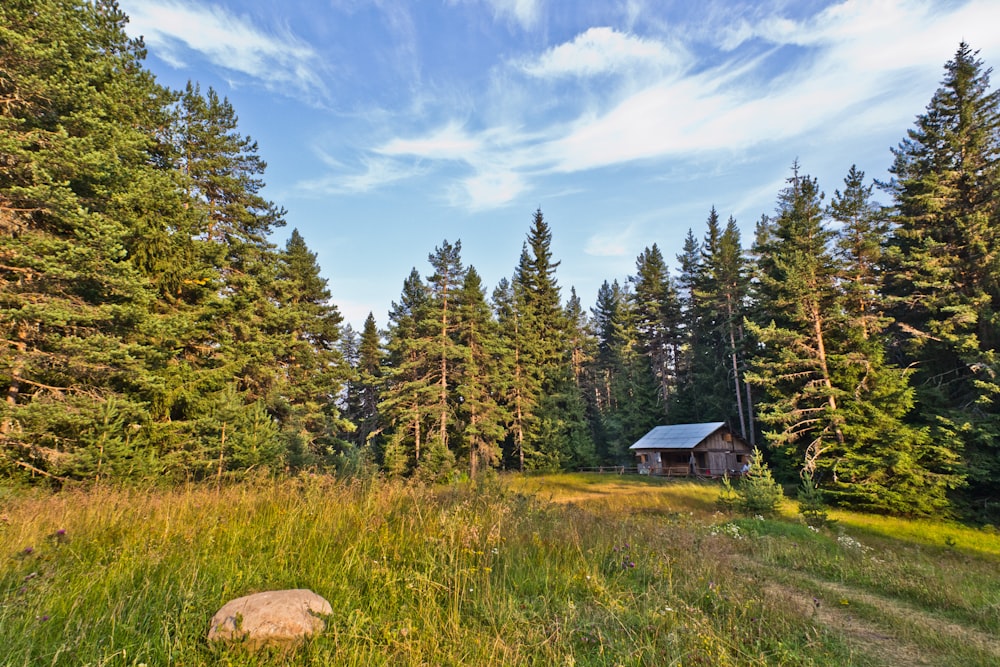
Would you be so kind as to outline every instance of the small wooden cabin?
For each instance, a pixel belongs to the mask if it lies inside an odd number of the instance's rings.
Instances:
[[[750,445],[740,436],[731,432],[724,422],[668,425],[655,427],[629,448],[638,456],[638,470],[640,474],[661,475],[697,475],[714,477],[740,472],[752,453]]]

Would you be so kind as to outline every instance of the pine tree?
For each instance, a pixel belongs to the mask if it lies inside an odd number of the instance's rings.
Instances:
[[[735,303],[740,297],[740,253],[738,231],[733,248],[732,224],[726,237],[717,212],[713,206],[706,221],[706,233],[696,257],[692,240],[688,242],[686,253],[680,258],[685,269],[683,279],[689,295],[686,304],[687,344],[687,361],[679,396],[677,417],[687,421],[719,420],[745,424],[738,375],[735,319],[742,316],[742,308]]]
[[[794,173],[779,202],[779,215],[758,238],[764,245],[756,250],[765,260],[760,276],[760,293],[770,298],[761,305],[775,315],[766,327],[756,323],[750,327],[763,349],[750,376],[767,391],[761,404],[761,420],[770,427],[769,440],[784,451],[786,459],[802,469],[801,476],[821,485],[833,501],[862,509],[899,514],[930,514],[947,508],[946,491],[956,482],[947,453],[927,438],[926,432],[905,422],[914,395],[908,384],[908,373],[887,363],[882,332],[885,322],[873,293],[861,300],[855,285],[848,285],[853,276],[867,275],[875,258],[870,253],[858,258],[856,248],[867,248],[859,216],[854,214],[837,241],[841,249],[839,262],[819,205],[820,196],[815,180]],[[835,216],[874,210],[863,185],[863,174],[852,169],[843,194],[838,192],[828,211]]]
[[[534,414],[523,420],[524,436],[521,452],[528,467],[553,469],[582,465],[593,460],[593,446],[586,421],[585,403],[573,379],[568,340],[569,327],[564,315],[555,274],[559,262],[553,262],[551,248],[552,233],[540,210],[536,210],[521,259],[512,284],[515,295],[514,301],[520,308],[521,341],[524,360],[521,368],[535,377],[524,384],[525,388],[536,383],[540,393],[527,399],[537,405]]]
[[[636,274],[628,279],[632,286],[631,295],[637,330],[637,350],[648,358],[651,370],[658,383],[658,418],[667,419],[667,408],[673,400],[678,380],[678,370],[682,339],[681,328],[681,303],[663,257],[655,243],[651,248],[647,246],[636,260]]]
[[[771,429],[767,435],[773,446],[784,450],[810,476],[831,447],[843,443],[842,416],[838,411],[839,393],[834,386],[831,368],[831,341],[840,325],[836,286],[837,267],[831,253],[831,232],[823,226],[822,196],[815,179],[800,175],[796,164],[787,186],[779,196],[778,216],[765,240],[768,245],[756,249],[757,255],[769,258],[759,271],[759,292],[763,309],[770,319],[768,323],[751,323],[750,330],[765,349],[756,359],[749,379],[764,388],[767,395],[760,404],[760,419]]]
[[[864,185],[864,173],[852,167],[844,181],[844,192],[836,191],[828,210],[831,218],[842,225],[837,240],[840,270],[842,329],[845,350],[835,371],[834,382],[845,390],[839,406],[844,416],[844,445],[835,453],[836,461],[829,480],[820,480],[832,501],[874,511],[904,514],[933,514],[948,508],[947,491],[959,481],[954,472],[957,457],[928,437],[927,429],[911,423],[908,418],[914,405],[914,391],[910,384],[911,372],[890,364],[887,353],[889,319],[882,296],[884,259],[881,250],[888,224],[879,206],[871,199],[873,187]]]
[[[986,502],[1000,493],[1000,385],[997,349],[1000,344],[1000,98],[1000,91],[989,91],[991,72],[964,41],[945,67],[945,78],[923,113],[894,152],[893,179],[886,187],[894,197],[893,229],[889,255],[891,277],[886,288],[892,303],[905,362],[915,364],[914,383],[918,390],[918,413],[931,429],[932,438],[958,453],[964,451],[970,498]]]
[[[320,460],[337,454],[343,464],[356,455],[345,444],[344,435],[355,427],[342,417],[337,410],[336,399],[341,393],[349,372],[339,346],[342,318],[337,308],[332,302],[326,279],[321,277],[315,254],[310,250],[297,230],[293,230],[279,259],[277,275],[273,292],[273,300],[280,305],[272,322],[268,324],[266,343],[274,360],[276,379],[266,402],[288,438],[298,438],[306,442],[309,452]]]
[[[593,359],[596,352],[596,343],[591,327],[591,322],[584,309],[575,289],[571,287],[571,292],[565,307],[565,316],[569,327],[568,331],[571,366],[574,383],[583,389],[585,371]]]
[[[461,425],[459,431],[467,458],[470,476],[474,478],[485,468],[491,468],[500,464],[501,450],[500,446],[505,434],[504,425],[508,418],[498,399],[505,384],[503,360],[505,356],[498,330],[489,305],[486,301],[481,279],[473,267],[468,268],[458,297],[457,338],[465,353],[457,373],[458,397],[457,415]]]
[[[355,355],[351,364],[354,372],[348,386],[348,408],[345,412],[345,417],[355,425],[355,431],[348,436],[356,449],[367,453],[381,463],[381,448],[379,442],[374,442],[379,436],[382,427],[378,410],[383,381],[382,377],[383,353],[381,338],[373,314],[369,313],[364,323],[362,331],[354,347]]]
[[[449,440],[456,427],[455,407],[457,400],[455,394],[458,370],[466,358],[467,350],[459,343],[455,334],[457,326],[459,305],[456,296],[460,291],[465,278],[465,271],[461,261],[461,241],[451,244],[446,240],[427,258],[435,271],[427,280],[429,299],[424,313],[425,321],[419,328],[427,333],[427,338],[419,338],[411,343],[421,347],[420,353],[426,356],[430,372],[426,380],[434,383],[436,396],[435,404],[436,426],[427,440],[428,453],[433,451],[434,468],[425,470],[434,477],[447,472],[455,456],[449,447]]]
[[[501,343],[504,353],[501,362],[509,381],[506,399],[503,403],[509,416],[508,431],[505,441],[504,452],[508,464],[520,470],[525,470],[525,439],[537,405],[540,391],[538,374],[531,368],[526,350],[529,335],[524,316],[524,291],[508,280],[502,279],[493,293],[492,300],[501,334]],[[522,252],[521,267],[527,264],[527,250]]]
[[[837,241],[837,251],[843,267],[842,280],[846,307],[860,326],[865,338],[883,332],[888,321],[885,311],[885,305],[881,295],[884,276],[883,245],[887,238],[890,225],[883,209],[872,201],[874,184],[864,185],[864,172],[852,165],[844,181],[844,191],[836,190],[829,207],[830,218],[841,225]]]
[[[415,267],[404,282],[399,303],[393,302],[389,315],[389,325],[387,342],[388,356],[385,370],[387,383],[377,410],[384,415],[388,435],[384,455],[384,464],[387,470],[396,474],[408,473],[419,465],[429,426],[429,407],[437,395],[436,388],[429,379],[432,372],[418,342],[426,333],[425,326],[430,297],[428,289]]]
[[[723,335],[728,348],[732,385],[741,433],[751,444],[755,444],[755,423],[750,385],[744,379],[743,375],[746,369],[747,345],[743,322],[747,314],[747,301],[749,290],[749,279],[738,226],[731,216],[721,237],[717,253],[712,258],[712,265],[719,296],[725,316],[723,320]]]
[[[0,12],[0,163],[0,337],[0,380],[6,396],[0,408],[0,469],[33,468],[48,474],[91,475],[97,471],[86,462],[91,451],[112,452],[111,443],[129,443],[120,454],[134,457],[127,469],[144,473],[143,431],[135,431],[147,421],[146,404],[134,393],[150,381],[141,360],[152,352],[137,332],[147,324],[154,289],[129,257],[130,226],[147,211],[131,211],[133,189],[144,192],[169,179],[158,171],[160,147],[152,130],[162,116],[160,105],[169,96],[142,67],[143,44],[125,35],[126,18],[114,2],[75,3],[67,0],[13,1]],[[107,458],[97,458],[97,467],[106,472]]]
[[[624,341],[624,319],[623,312],[625,296],[617,280],[611,285],[605,280],[599,289],[595,306],[591,310],[597,343],[596,355],[591,368],[594,379],[593,383],[597,408],[602,414],[612,410],[612,388],[615,377],[621,371],[620,348]]]

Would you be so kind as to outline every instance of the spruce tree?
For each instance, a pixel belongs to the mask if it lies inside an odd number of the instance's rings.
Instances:
[[[756,439],[752,396],[750,386],[744,379],[747,360],[747,343],[743,322],[748,313],[747,304],[749,289],[749,272],[743,251],[739,229],[734,218],[730,217],[720,239],[718,251],[712,258],[712,267],[724,316],[722,321],[723,335],[729,358],[730,380],[742,435],[753,445]]]
[[[474,478],[484,470],[499,466],[507,413],[500,403],[501,392],[507,382],[504,361],[505,353],[480,277],[472,266],[465,273],[461,290],[457,297],[458,308],[456,330],[457,339],[464,351],[456,378],[459,401],[456,407],[457,416],[460,423],[459,438],[464,444],[462,453],[467,459],[470,476]]]
[[[465,279],[465,271],[461,261],[461,241],[451,244],[446,240],[427,257],[435,272],[427,280],[429,298],[420,329],[426,335],[411,342],[427,360],[429,372],[426,380],[435,386],[435,427],[428,435],[427,450],[433,457],[433,469],[425,467],[428,474],[435,476],[446,473],[455,459],[450,447],[450,437],[456,428],[457,378],[460,366],[466,359],[467,349],[458,342],[456,334],[459,304],[457,296]]]
[[[573,379],[568,340],[569,329],[560,300],[560,291],[555,276],[559,262],[553,261],[551,249],[552,233],[540,210],[536,210],[521,259],[512,284],[515,294],[515,302],[520,308],[524,360],[522,368],[534,377],[530,384],[537,384],[539,393],[528,401],[537,402],[533,418],[524,420],[524,441],[520,450],[528,467],[554,469],[583,465],[592,462],[594,454],[586,418],[585,403]]]
[[[382,454],[379,438],[382,426],[379,416],[378,407],[383,384],[382,371],[384,353],[380,333],[372,313],[369,313],[364,323],[362,331],[355,345],[355,356],[352,362],[353,374],[349,382],[349,409],[344,415],[356,428],[348,437],[356,449],[366,453],[380,463]]]
[[[836,369],[834,382],[845,390],[839,406],[843,414],[844,445],[835,452],[836,462],[824,480],[808,480],[822,484],[832,501],[868,510],[901,514],[933,514],[948,508],[947,493],[959,480],[954,473],[957,457],[928,437],[927,429],[910,422],[915,395],[910,383],[912,372],[891,364],[887,352],[889,319],[881,293],[884,279],[882,246],[888,224],[881,207],[872,200],[872,185],[864,185],[864,173],[852,166],[844,182],[844,191],[836,191],[828,210],[830,217],[841,225],[837,240],[840,273],[843,346],[845,350]]]
[[[6,3],[0,15],[0,151],[0,334],[0,379],[5,395],[0,411],[0,467],[10,472],[32,468],[48,475],[104,475],[112,450],[132,459],[124,468],[142,474],[149,458],[146,403],[135,393],[152,382],[141,361],[152,352],[139,333],[148,322],[154,287],[128,255],[131,228],[149,209],[132,210],[132,189],[147,192],[170,179],[161,173],[160,146],[151,129],[159,123],[168,95],[142,67],[143,44],[125,35],[126,18],[114,2],[75,3],[64,0]]]
[[[539,376],[531,366],[526,350],[530,333],[525,324],[525,312],[524,291],[507,279],[502,279],[492,295],[493,306],[500,330],[502,349],[504,353],[501,362],[508,378],[508,387],[503,404],[507,411],[509,421],[503,449],[507,464],[519,470],[525,470],[525,443],[538,401],[540,390]],[[527,250],[522,251],[522,266],[527,263]]]
[[[646,247],[636,260],[636,274],[630,277],[632,306],[634,310],[637,330],[637,350],[648,358],[651,370],[658,383],[658,418],[666,420],[668,407],[673,400],[678,381],[678,370],[682,340],[681,317],[681,302],[659,247],[655,244],[651,247]]]
[[[801,469],[801,475],[822,487],[833,502],[868,510],[901,514],[930,514],[947,508],[946,492],[955,482],[948,455],[921,430],[904,421],[912,406],[913,393],[908,384],[908,373],[887,362],[882,331],[886,320],[878,312],[878,301],[871,292],[862,300],[856,285],[848,285],[853,278],[869,275],[871,255],[856,256],[857,248],[867,248],[858,212],[876,210],[866,196],[862,174],[853,169],[828,211],[835,217],[851,213],[853,224],[844,219],[843,236],[833,239],[825,223],[817,182],[796,172],[780,198],[778,216],[759,238],[758,254],[763,258],[759,291],[770,299],[761,302],[762,311],[773,313],[768,325],[752,324],[751,329],[762,346],[750,377],[766,391],[761,401],[761,419],[769,428],[768,439],[785,454],[784,460]],[[840,248],[839,258],[833,254],[835,239]]]
[[[343,465],[356,454],[346,445],[345,435],[355,427],[339,414],[335,398],[341,393],[349,371],[339,345],[342,318],[337,308],[332,302],[326,279],[321,277],[315,253],[310,251],[298,230],[294,230],[279,256],[278,269],[272,297],[280,306],[268,326],[266,344],[270,347],[277,376],[267,402],[272,414],[276,417],[286,438],[305,441],[308,451],[321,462],[336,456]]]
[[[760,405],[760,419],[769,429],[768,436],[772,445],[782,450],[808,474],[812,476],[818,463],[826,459],[830,448],[843,443],[842,416],[837,410],[841,394],[834,385],[831,365],[832,343],[841,325],[836,284],[837,267],[831,252],[832,233],[823,225],[822,195],[815,179],[800,174],[796,163],[787,186],[779,196],[778,215],[764,246],[756,249],[757,255],[767,257],[759,272],[761,307],[769,321],[750,324],[753,335],[764,346],[749,377],[767,392]]]
[[[426,326],[430,298],[428,289],[415,267],[404,282],[399,303],[393,302],[389,315],[389,327],[387,335],[386,384],[377,410],[383,415],[388,433],[384,453],[384,465],[389,472],[397,474],[409,473],[420,464],[429,427],[431,412],[428,408],[437,396],[436,388],[430,379],[432,371],[418,339],[427,335]]]
[[[886,285],[905,364],[915,364],[913,381],[918,393],[918,414],[930,429],[932,440],[965,457],[969,498],[985,507],[1000,494],[1000,370],[997,352],[1000,336],[1000,91],[990,91],[990,71],[964,41],[946,66],[941,86],[894,153],[893,178],[886,186],[894,200],[892,237],[889,252],[890,278]]]

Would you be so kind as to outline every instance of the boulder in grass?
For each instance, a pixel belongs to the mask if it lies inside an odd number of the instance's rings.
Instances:
[[[329,602],[312,591],[303,589],[262,592],[235,599],[225,604],[212,618],[208,635],[208,641],[238,641],[252,647],[271,645],[279,646],[294,643],[324,629],[325,624],[321,616],[333,613]]]

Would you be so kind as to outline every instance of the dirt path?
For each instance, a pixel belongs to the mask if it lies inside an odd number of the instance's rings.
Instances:
[[[1000,664],[1000,640],[992,635],[921,610],[899,600],[884,597],[843,584],[823,580],[801,572],[783,571],[782,584],[768,577],[767,593],[793,605],[805,615],[812,616],[818,624],[840,633],[861,652],[889,665],[926,665],[969,664],[949,654],[941,645],[952,644],[975,648]],[[850,608],[851,603],[863,605],[875,610],[882,621],[872,620],[870,610],[863,614]]]

